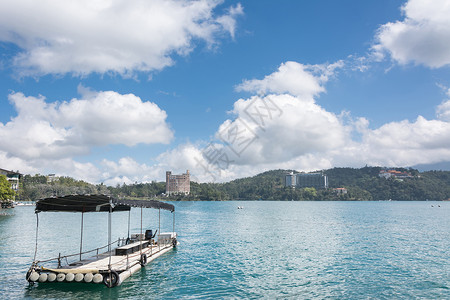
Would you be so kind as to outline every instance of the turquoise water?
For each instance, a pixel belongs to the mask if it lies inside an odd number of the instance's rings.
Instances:
[[[75,283],[48,283],[29,286],[25,279],[25,273],[34,256],[36,218],[32,207],[16,207],[14,216],[0,216],[0,294],[2,299],[59,299],[76,298],[97,299],[181,299],[239,298],[250,299],[438,299],[450,299],[450,202],[248,202],[176,202],[176,230],[179,234],[180,246],[149,264],[118,287],[109,289],[102,285]],[[57,256],[59,251],[66,254],[79,252],[80,228],[80,213],[40,213],[39,218],[39,240],[37,257],[42,259]],[[85,214],[84,249],[100,246],[107,243],[107,214],[101,213]],[[113,213],[114,230],[113,238],[127,235],[127,213]],[[158,211],[144,209],[144,227],[158,229]],[[172,231],[172,217],[169,212],[161,212],[162,231]],[[140,209],[133,209],[132,214],[131,232],[140,232]]]

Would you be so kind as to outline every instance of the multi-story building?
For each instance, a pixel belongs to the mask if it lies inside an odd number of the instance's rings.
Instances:
[[[285,180],[285,186],[289,186],[299,188],[313,187],[317,189],[324,189],[328,188],[328,180],[327,176],[320,172],[313,173],[303,173],[293,174],[293,173],[286,175]]]
[[[0,169],[0,175],[5,175],[10,183],[11,184],[11,188],[16,192],[20,191],[19,190],[19,181],[22,174],[18,173],[19,172],[9,171],[4,169]]]
[[[301,188],[309,187],[313,187],[317,189],[324,189],[328,188],[328,180],[327,176],[320,172],[315,172],[317,173],[300,173],[296,175],[296,187]]]
[[[285,178],[285,185],[286,187],[290,186],[291,187],[295,187],[296,183],[296,175],[291,172],[291,173],[286,175]]]
[[[344,195],[348,193],[348,190],[347,189],[342,187],[343,188],[334,188],[333,191],[338,195]]]
[[[55,174],[48,174],[47,177],[47,184],[49,184],[55,181],[56,181],[57,178]]]
[[[188,195],[190,192],[190,177],[189,170],[187,170],[186,173],[179,175],[172,175],[171,171],[167,171],[166,174],[166,193],[167,195],[176,194],[183,194]]]
[[[413,176],[409,173],[405,171],[404,172],[391,169],[387,170],[381,170],[379,174],[379,177],[383,177],[383,178],[387,179],[392,177],[398,179],[412,178],[415,176]]]

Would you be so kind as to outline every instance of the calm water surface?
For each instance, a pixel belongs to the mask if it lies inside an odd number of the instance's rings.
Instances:
[[[450,299],[450,202],[250,202],[176,202],[176,230],[179,234],[180,246],[149,264],[118,287],[109,290],[103,285],[67,283],[36,284],[30,287],[25,280],[25,273],[34,256],[36,218],[33,207],[17,207],[13,216],[0,216],[0,294],[2,299],[61,299],[76,298],[97,299],[113,298],[128,299],[206,299],[213,298],[278,299]],[[65,254],[78,252],[80,236],[80,213],[40,213],[39,218],[39,240],[37,257],[41,259],[57,256],[60,251]],[[90,213],[85,215],[84,250],[107,244],[107,213]],[[114,230],[113,238],[127,236],[128,212],[113,213]],[[158,229],[158,211],[144,209],[144,228]],[[169,212],[161,212],[162,231],[171,231],[172,217]],[[138,233],[140,226],[140,209],[132,209],[132,232]]]

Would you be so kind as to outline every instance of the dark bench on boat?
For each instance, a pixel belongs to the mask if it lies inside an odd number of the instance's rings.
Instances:
[[[136,242],[119,247],[115,249],[115,255],[119,256],[120,255],[124,255],[131,254],[140,250],[141,244],[143,249],[149,246],[150,242],[151,241],[138,241]]]

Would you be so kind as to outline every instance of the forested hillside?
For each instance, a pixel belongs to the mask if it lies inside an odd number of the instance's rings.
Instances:
[[[409,173],[413,177],[400,180],[395,178],[384,179],[378,176],[382,167],[365,167],[360,169],[348,168],[335,168],[322,171],[328,176],[329,188],[325,189],[306,188],[298,189],[284,186],[285,175],[296,170],[275,170],[262,173],[252,177],[238,179],[225,183],[201,183],[191,182],[191,192],[190,196],[178,195],[168,197],[164,196],[165,188],[165,182],[138,183],[129,185],[125,184],[114,187],[108,187],[102,184],[94,185],[68,177],[58,177],[52,182],[48,182],[47,177],[40,175],[25,175],[21,184],[21,190],[18,200],[34,200],[55,195],[95,193],[107,194],[117,197],[144,198],[158,198],[164,200],[274,200],[290,201],[309,200],[419,200],[444,200],[450,198],[450,171],[432,171],[419,173],[417,170],[396,168],[396,170]],[[338,195],[333,188],[347,188],[347,194]]]
[[[19,201],[33,201],[41,198],[64,195],[75,194],[104,194],[109,193],[107,188],[104,184],[94,185],[80,180],[76,180],[70,177],[57,177],[50,183],[47,176],[37,174],[35,175],[26,175],[21,179],[19,192],[16,198]]]
[[[336,168],[325,171],[329,179],[329,184],[331,188],[342,187],[346,187],[350,189],[359,189],[370,194],[370,198],[374,200],[385,200],[389,199],[396,200],[442,200],[450,198],[450,172],[446,171],[432,171],[420,173],[414,169],[395,168],[399,171],[406,171],[414,177],[401,180],[394,178],[385,179],[377,176],[382,168],[376,167],[366,167],[361,169],[343,168]]]
[[[211,200],[228,200],[232,199],[241,200],[326,200],[440,200],[450,199],[450,171],[432,171],[420,173],[414,169],[395,168],[395,170],[411,173],[412,178],[406,178],[402,180],[394,178],[387,179],[379,177],[381,167],[365,167],[360,169],[350,168],[335,168],[322,171],[328,176],[329,188],[325,190],[311,188],[295,189],[284,186],[285,175],[294,170],[276,170],[264,172],[253,177],[243,178],[220,184],[209,184],[211,194],[215,190],[219,191],[220,198],[212,197],[204,197]],[[332,189],[341,187],[347,188],[348,193],[344,195],[339,195]]]

